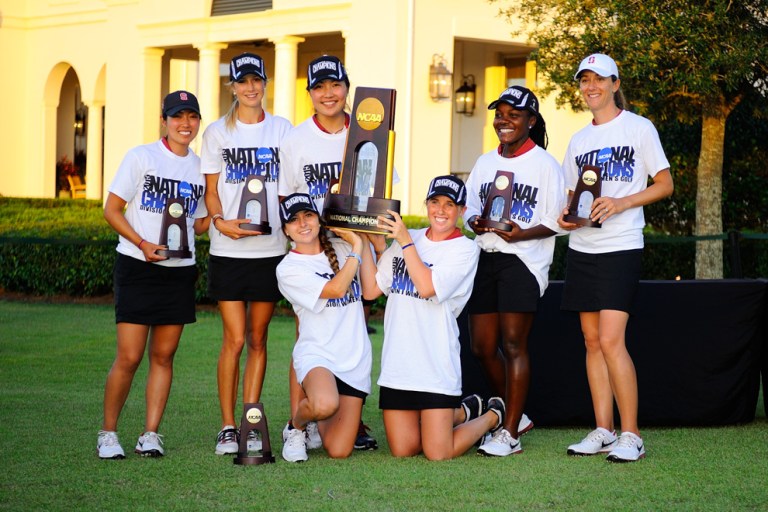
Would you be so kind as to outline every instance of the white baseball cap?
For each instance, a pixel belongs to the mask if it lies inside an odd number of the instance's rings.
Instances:
[[[585,70],[590,70],[601,76],[606,77],[614,76],[619,79],[619,74],[617,66],[614,60],[610,56],[603,54],[595,53],[583,59],[580,64],[578,70],[574,76],[574,80],[578,80],[579,74]]]

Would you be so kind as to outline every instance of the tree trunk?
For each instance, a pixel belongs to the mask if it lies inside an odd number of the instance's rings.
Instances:
[[[721,235],[723,230],[722,213],[722,180],[723,156],[726,116],[720,109],[714,112],[707,112],[703,115],[701,146],[698,164],[696,210],[696,236]],[[722,240],[696,241],[696,256],[695,267],[696,279],[723,279],[723,247]]]

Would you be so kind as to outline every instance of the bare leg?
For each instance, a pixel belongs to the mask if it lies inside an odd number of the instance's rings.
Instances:
[[[173,361],[183,329],[184,325],[161,325],[152,327],[150,331],[149,362],[149,370],[146,388],[146,414],[145,431],[157,432],[158,428],[166,407],[171,388],[173,373]]]
[[[505,397],[506,383],[506,363],[502,352],[498,345],[499,335],[499,313],[494,313],[470,315],[469,319],[471,338],[471,351],[480,361],[484,373],[496,395]]]
[[[267,346],[268,326],[273,314],[275,303],[269,302],[250,302],[248,314],[249,326],[246,337],[248,346],[243,385],[244,403],[253,403],[259,401],[263,385],[267,362]]]
[[[239,377],[239,361],[245,343],[246,321],[246,303],[239,301],[219,301],[219,307],[221,312],[223,327],[223,340],[217,368],[218,389],[222,422],[222,426],[229,425],[236,425],[234,412],[237,396]]]
[[[104,418],[101,430],[116,431],[119,416],[127,399],[135,373],[143,357],[150,326],[120,322],[117,326],[117,351],[115,359],[107,377],[104,394],[103,409]]]
[[[602,310],[600,314],[600,344],[607,368],[610,381],[620,415],[622,432],[631,432],[640,435],[637,417],[638,413],[638,393],[636,371],[632,360],[626,348],[625,337],[626,326],[629,318],[628,313],[614,310]]]
[[[518,427],[523,411],[529,387],[530,375],[529,357],[527,347],[528,337],[533,321],[534,313],[500,313],[500,318],[503,350],[506,363],[506,388],[504,396],[507,412],[504,427],[514,438],[518,438]]]

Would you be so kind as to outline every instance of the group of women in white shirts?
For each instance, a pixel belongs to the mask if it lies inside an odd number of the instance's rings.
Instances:
[[[585,341],[587,374],[595,411],[596,429],[566,451],[572,455],[608,454],[608,461],[638,461],[645,453],[637,422],[637,384],[632,361],[625,347],[624,333],[640,273],[644,206],[673,193],[668,163],[652,123],[624,109],[617,66],[609,56],[594,53],[582,61],[575,76],[594,121],[573,137],[562,166],[546,152],[547,132],[536,95],[525,87],[509,87],[490,106],[500,147],[479,157],[466,183],[451,174],[433,178],[424,197],[429,228],[408,229],[396,211],[378,219],[381,235],[326,228],[322,220],[323,200],[340,171],[348,125],[349,78],[340,59],[325,54],[309,64],[307,88],[316,113],[297,127],[262,109],[267,80],[262,58],[246,52],[229,63],[234,101],[229,113],[205,129],[200,160],[188,148],[200,125],[199,106],[191,93],[177,91],[166,96],[162,117],[168,131],[161,141],[129,151],[110,189],[104,216],[120,235],[115,276],[117,355],[104,388],[104,421],[96,443],[100,458],[124,458],[116,423],[149,339],[146,423],[135,452],[149,456],[164,455],[163,442],[157,431],[170,391],[173,358],[184,324],[194,322],[194,259],[165,259],[155,254],[165,197],[149,197],[158,178],[183,183],[190,240],[207,229],[210,237],[208,294],[218,302],[224,327],[217,372],[222,425],[216,441],[216,454],[238,453],[239,435],[235,421],[241,351],[247,346],[242,402],[259,402],[266,369],[268,322],[281,295],[291,303],[297,318],[297,337],[291,365],[291,417],[283,431],[283,459],[294,462],[308,460],[308,451],[322,446],[331,457],[346,458],[354,449],[366,397],[371,393],[372,352],[361,301],[387,295],[378,397],[389,449],[395,457],[423,454],[430,460],[455,458],[476,445],[481,455],[506,456],[522,452],[520,436],[533,426],[523,411],[530,381],[527,342],[537,303],[546,288],[556,235],[570,234],[563,308],[579,312]],[[584,164],[602,166],[602,196],[593,202],[590,216],[602,226],[591,229],[564,221],[569,190],[574,190]],[[458,315],[467,307],[472,351],[478,357],[495,397],[462,396]],[[238,209],[246,177],[262,176],[272,233],[242,229]],[[487,228],[479,221],[498,170],[514,172],[514,193],[503,217],[508,229]],[[192,298],[162,305],[145,297],[173,297],[187,293]],[[621,436],[614,429],[614,400],[621,416]],[[242,433],[255,450],[260,442],[257,433]],[[473,241],[459,229],[459,217],[475,235]]]

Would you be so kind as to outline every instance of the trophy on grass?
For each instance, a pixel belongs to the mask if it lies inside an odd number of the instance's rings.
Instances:
[[[514,173],[510,171],[497,170],[496,174],[485,203],[483,210],[482,215],[476,219],[476,223],[479,228],[494,229],[507,232],[512,231],[513,226],[508,223],[512,204],[512,197],[514,178]]]
[[[272,231],[269,224],[266,187],[262,176],[254,175],[249,175],[246,180],[245,187],[242,193],[238,214],[238,218],[245,218],[249,219],[249,223],[240,223],[239,228],[252,231],[258,231],[268,236]]]
[[[582,167],[582,172],[573,195],[568,209],[568,213],[564,217],[565,221],[583,226],[600,228],[602,225],[596,221],[592,221],[590,217],[592,204],[594,200],[600,197],[601,191],[601,168],[594,166],[586,165]]]
[[[233,461],[234,464],[241,465],[255,465],[275,462],[275,458],[272,454],[268,431],[267,419],[263,407],[262,403],[246,403],[244,406],[244,412],[241,420],[240,431],[241,432],[238,452]],[[248,449],[248,439],[251,431],[255,431],[260,435],[261,447],[257,449]]]
[[[189,247],[186,219],[186,211],[184,205],[184,200],[180,198],[167,198],[164,210],[159,244],[168,248],[155,251],[157,255],[169,258],[192,258],[192,253]]]
[[[393,132],[396,90],[364,87],[357,87],[351,124],[349,128],[339,182],[333,186],[324,203],[323,214],[328,227],[382,234],[388,232],[378,227],[378,216],[394,219],[386,210],[400,211],[400,201],[391,199],[392,188],[395,136]]]

